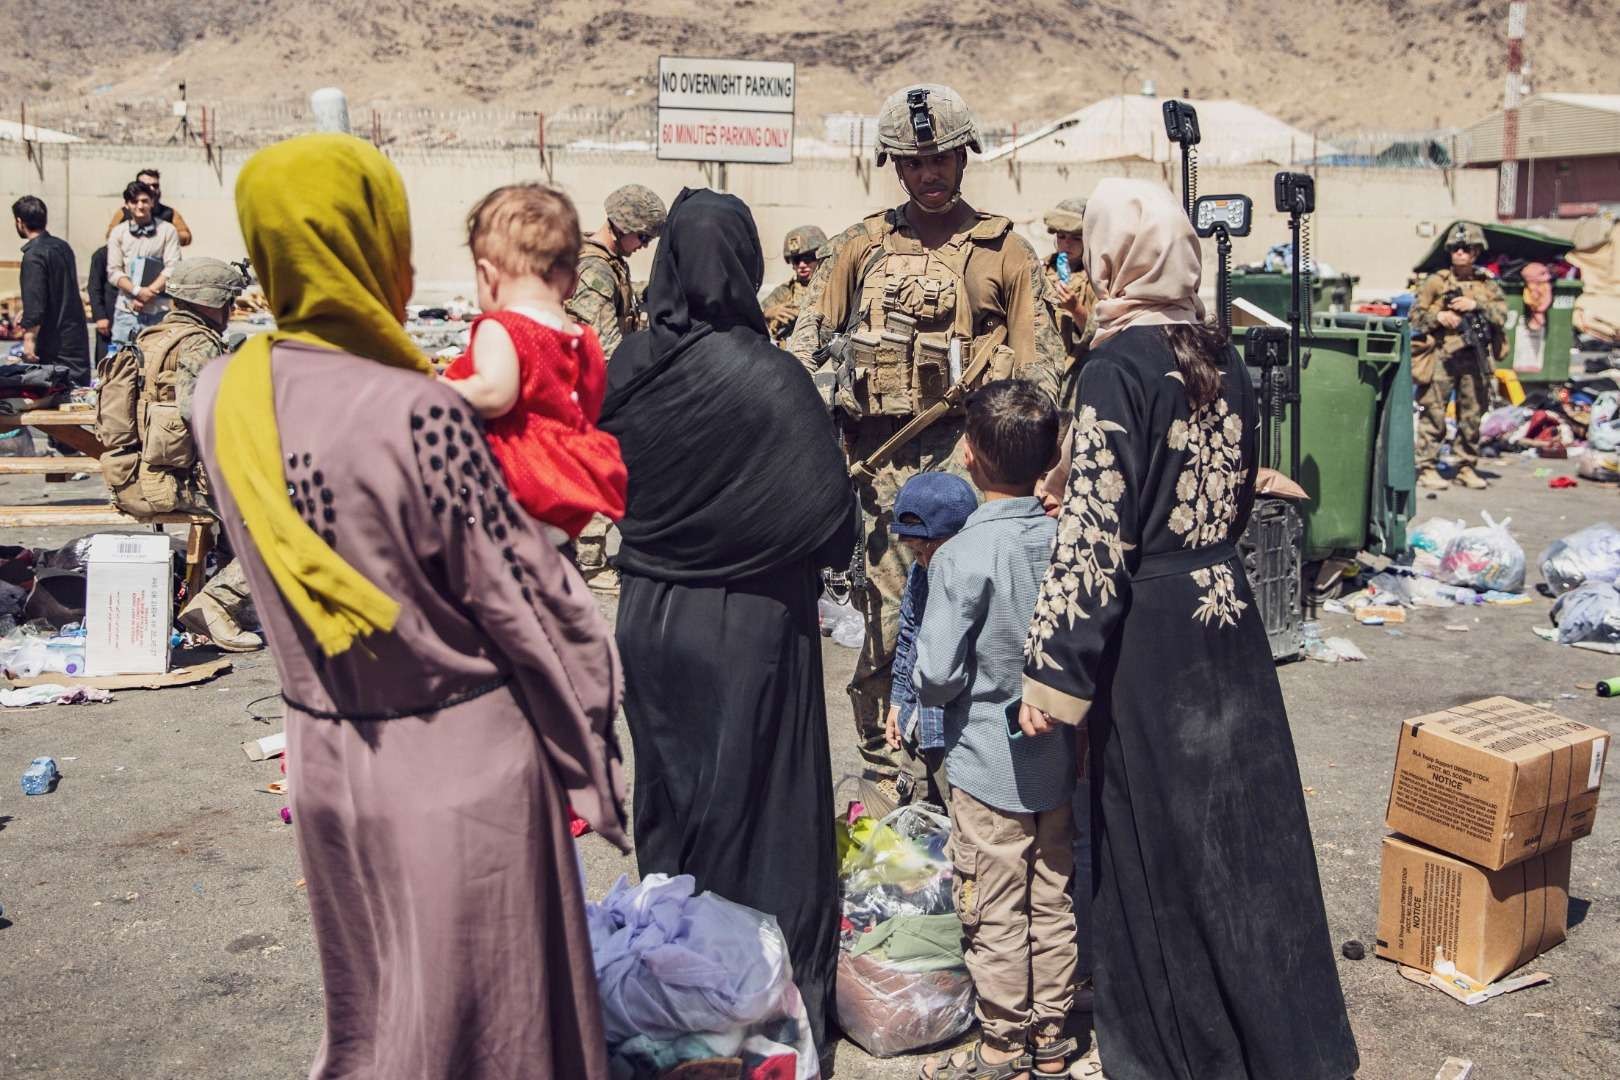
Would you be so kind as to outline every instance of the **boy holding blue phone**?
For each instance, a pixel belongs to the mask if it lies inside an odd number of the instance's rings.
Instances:
[[[920,706],[943,708],[956,909],[966,936],[965,962],[976,986],[982,1039],[956,1067],[983,1069],[982,1075],[1057,1074],[1077,1048],[1073,1040],[1059,1040],[1073,997],[1078,942],[1069,888],[1074,866],[1070,796],[1077,775],[1073,743],[1064,733],[1025,738],[1018,729],[1025,639],[1052,556],[1058,526],[1034,494],[1036,483],[1057,462],[1059,413],[1042,391],[1025,381],[1005,380],[988,384],[968,398],[964,463],[984,501],[929,561],[927,603],[917,635],[914,679]]]

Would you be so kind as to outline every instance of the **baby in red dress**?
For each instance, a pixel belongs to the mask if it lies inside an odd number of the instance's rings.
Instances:
[[[577,211],[565,194],[541,184],[526,183],[497,188],[478,203],[468,217],[469,246],[475,261],[481,316],[473,323],[467,351],[450,365],[444,376],[484,418],[488,444],[518,502],[559,545],[577,536],[596,513],[617,521],[625,512],[627,476],[616,439],[595,427],[606,390],[605,361],[595,332],[568,319],[562,303],[574,290],[581,233]]]

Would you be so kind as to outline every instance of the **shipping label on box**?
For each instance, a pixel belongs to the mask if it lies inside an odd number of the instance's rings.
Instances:
[[[101,534],[91,538],[87,559],[85,674],[93,677],[129,674],[154,674],[167,672],[173,619],[172,547],[169,536],[161,532],[147,535]]]
[[[1593,828],[1609,735],[1604,731],[1501,696],[1411,720],[1402,725],[1385,823],[1396,832],[1493,870],[1588,835]]]
[[[1379,956],[1430,972],[1439,958],[1452,962],[1460,973],[1487,984],[1518,968],[1564,940],[1567,928],[1570,845],[1558,847],[1501,870],[1489,870],[1401,837],[1384,838],[1376,952]]]

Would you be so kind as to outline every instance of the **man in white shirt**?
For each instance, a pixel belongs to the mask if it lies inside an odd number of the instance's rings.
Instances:
[[[168,277],[180,259],[181,243],[175,226],[154,217],[155,198],[150,186],[137,180],[125,187],[124,200],[130,220],[112,230],[108,240],[107,275],[119,294],[112,326],[114,344],[121,345],[130,341],[139,330],[160,320],[168,311],[169,303],[164,291]]]

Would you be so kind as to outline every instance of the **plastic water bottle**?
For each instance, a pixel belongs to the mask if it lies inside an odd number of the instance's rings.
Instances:
[[[22,790],[25,795],[42,795],[49,792],[52,785],[60,776],[54,759],[50,757],[41,757],[33,760],[21,779]]]
[[[58,636],[47,641],[47,655],[46,670],[74,677],[85,675],[84,642],[81,638]]]
[[[1068,253],[1060,252],[1056,255],[1055,266],[1056,272],[1060,281],[1065,284],[1069,282],[1072,273]]]

